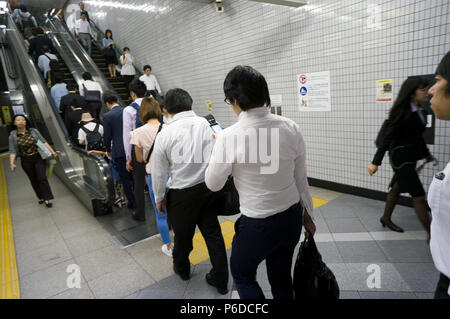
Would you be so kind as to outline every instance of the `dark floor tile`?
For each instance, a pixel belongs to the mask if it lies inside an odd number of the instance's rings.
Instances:
[[[380,246],[390,262],[399,263],[413,263],[432,262],[432,259],[429,247],[426,241],[420,240],[394,240],[390,241],[377,241],[378,245]]]
[[[386,262],[387,260],[383,252],[378,246],[375,242],[366,241],[362,242],[336,242],[336,246],[345,263],[359,263]]]
[[[362,299],[417,299],[417,296],[412,292],[392,292],[376,291],[372,292],[364,291],[360,291],[359,293]]]
[[[393,265],[401,275],[414,292],[421,292],[430,293],[435,291],[439,278],[440,273],[435,267],[433,263],[394,263]]]

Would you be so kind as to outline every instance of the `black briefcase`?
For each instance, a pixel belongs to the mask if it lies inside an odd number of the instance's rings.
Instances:
[[[313,236],[309,235],[303,242],[300,247],[297,258],[294,270],[294,291],[295,299],[312,299],[316,300],[321,299],[331,300],[335,299],[339,299],[339,287],[336,278],[332,272],[323,261],[315,243]]]
[[[216,209],[217,215],[222,216],[229,216],[239,214],[240,210],[239,195],[236,189],[234,184],[234,180],[232,176],[229,176],[227,181],[222,189],[216,193],[215,202]]]

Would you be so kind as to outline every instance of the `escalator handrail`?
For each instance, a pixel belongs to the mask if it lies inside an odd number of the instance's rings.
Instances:
[[[89,64],[96,72],[105,87],[110,91],[116,92],[114,88],[104,75],[103,73],[89,55],[69,29],[67,25],[61,21],[59,17],[57,16],[53,16],[55,17],[51,18],[57,20],[62,27],[63,27],[66,32],[72,39],[75,43],[75,44],[83,55],[86,60]],[[117,93],[117,95],[118,101],[120,105],[127,105],[120,97]]]
[[[97,25],[93,20],[92,17],[89,22],[98,33],[100,34],[104,33]],[[119,46],[115,45],[114,48],[116,55],[116,56],[120,62],[120,57],[122,54],[124,52],[119,49]],[[140,76],[144,74],[138,68],[133,66],[135,68],[136,74],[137,74]],[[96,42],[96,43],[98,47],[102,48],[103,46],[103,44],[100,45],[100,43],[97,39]]]
[[[66,143],[70,148],[81,156],[85,156],[95,161],[100,168],[104,176],[103,178],[105,182],[112,179],[111,173],[109,169],[109,166],[103,158],[95,154],[90,154],[84,149],[73,144],[70,138],[64,123],[59,115],[59,112],[45,84],[42,74],[38,70],[33,59],[28,56],[28,51],[25,46],[25,41],[22,34],[18,31],[17,27],[9,14],[7,14],[8,36],[10,33],[12,37],[16,36],[18,41],[15,41],[21,45],[23,51],[27,57],[28,61],[33,67],[33,72],[35,72],[35,77],[40,79],[37,84],[40,88],[39,93],[43,95],[47,101],[54,116],[63,134]],[[111,202],[111,196],[114,196],[106,186],[107,192],[105,200],[109,203]],[[25,59],[21,59],[23,64]],[[16,48],[16,54],[18,49],[20,48]]]

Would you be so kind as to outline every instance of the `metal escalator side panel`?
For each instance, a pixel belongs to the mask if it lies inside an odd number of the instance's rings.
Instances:
[[[65,126],[41,76],[25,47],[23,38],[8,14],[8,27],[6,31],[6,38],[14,53],[19,72],[19,76],[22,81],[24,96],[30,103],[24,103],[28,113],[40,129],[48,132],[47,136],[56,150],[60,151],[57,164],[54,169],[55,173],[74,194],[79,198],[82,203],[96,215],[101,215],[108,211],[108,206],[114,199],[114,191],[111,187],[112,179],[108,164],[101,158],[88,155],[86,151],[73,148],[70,144]],[[85,180],[88,175],[94,175],[96,183],[90,184]],[[98,205],[99,200],[103,205]]]

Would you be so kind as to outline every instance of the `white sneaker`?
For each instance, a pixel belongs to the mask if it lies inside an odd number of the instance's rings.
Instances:
[[[167,245],[163,245],[161,249],[162,249],[162,252],[166,255],[170,257],[172,257],[172,250],[174,249],[168,249]]]

